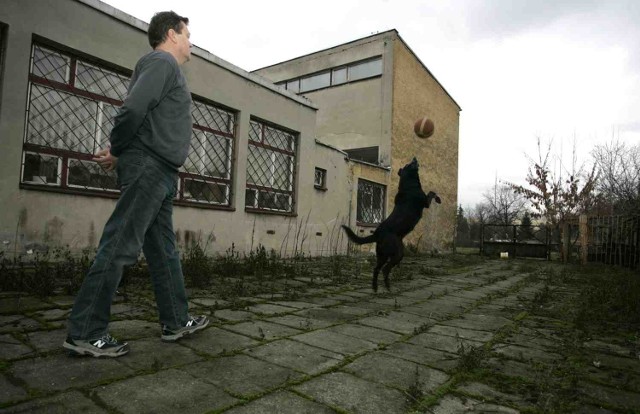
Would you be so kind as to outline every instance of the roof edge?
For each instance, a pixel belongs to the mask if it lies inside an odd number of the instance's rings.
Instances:
[[[191,50],[193,54],[215,65],[246,79],[247,80],[272,91],[286,98],[317,111],[319,107],[307,98],[300,96],[278,86],[269,81],[265,78],[247,71],[222,59],[206,50],[194,45]],[[118,9],[99,0],[74,0],[127,24],[145,33],[148,33],[148,23],[145,22]]]

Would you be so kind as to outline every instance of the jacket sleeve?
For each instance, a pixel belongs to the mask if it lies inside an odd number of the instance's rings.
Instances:
[[[136,80],[114,120],[114,126],[110,134],[111,154],[117,157],[126,149],[133,140],[149,112],[157,105],[169,90],[175,79],[175,69],[170,62],[164,59],[153,59],[139,66]]]

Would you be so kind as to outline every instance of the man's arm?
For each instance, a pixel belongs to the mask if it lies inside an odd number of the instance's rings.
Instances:
[[[140,69],[135,82],[114,120],[114,125],[110,137],[111,146],[110,153],[114,156],[119,156],[122,152],[132,141],[143,122],[148,112],[156,106],[168,90],[175,76],[175,69],[170,62],[161,58],[157,58],[144,63]]]

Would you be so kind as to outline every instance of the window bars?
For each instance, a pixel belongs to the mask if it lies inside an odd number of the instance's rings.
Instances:
[[[359,179],[358,181],[357,204],[357,222],[360,224],[380,224],[384,218],[385,210],[384,208],[386,192],[386,186],[372,182],[367,180]]]
[[[29,95],[23,151],[21,182],[23,188],[56,189],[69,192],[99,195],[117,194],[115,171],[108,172],[90,159],[94,153],[107,146],[115,117],[126,96],[130,78],[121,73],[87,61],[80,57],[35,43],[32,49],[32,59],[29,80]],[[235,132],[235,113],[207,103],[194,101],[191,108],[193,127],[191,146],[187,160],[179,175],[179,189],[176,200],[190,204],[231,206],[232,163]]]
[[[272,211],[290,213],[294,211],[294,185],[296,158],[296,136],[292,133],[285,130],[257,120],[251,120],[250,123],[247,168],[247,179],[245,195],[245,206],[247,210]]]

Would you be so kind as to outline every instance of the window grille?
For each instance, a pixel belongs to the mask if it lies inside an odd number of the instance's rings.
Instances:
[[[46,188],[97,195],[118,194],[115,171],[107,171],[91,160],[94,153],[107,146],[115,117],[127,94],[130,78],[122,73],[102,66],[70,53],[61,51],[49,46],[33,44],[29,80],[29,94],[23,152],[21,183],[22,188]],[[179,174],[177,201],[187,204],[230,206],[231,202],[232,160],[235,132],[235,113],[198,99],[193,102],[191,110],[193,122],[191,147],[186,162]]]
[[[386,188],[384,185],[378,184],[367,180],[359,179],[358,182],[357,205],[357,222],[361,224],[380,224],[384,218],[384,211]]]
[[[294,183],[296,159],[296,136],[292,133],[280,128],[252,119],[250,123],[246,189],[245,196],[245,205],[248,210],[254,209],[258,210],[284,212],[289,213],[293,212],[294,202]]]

